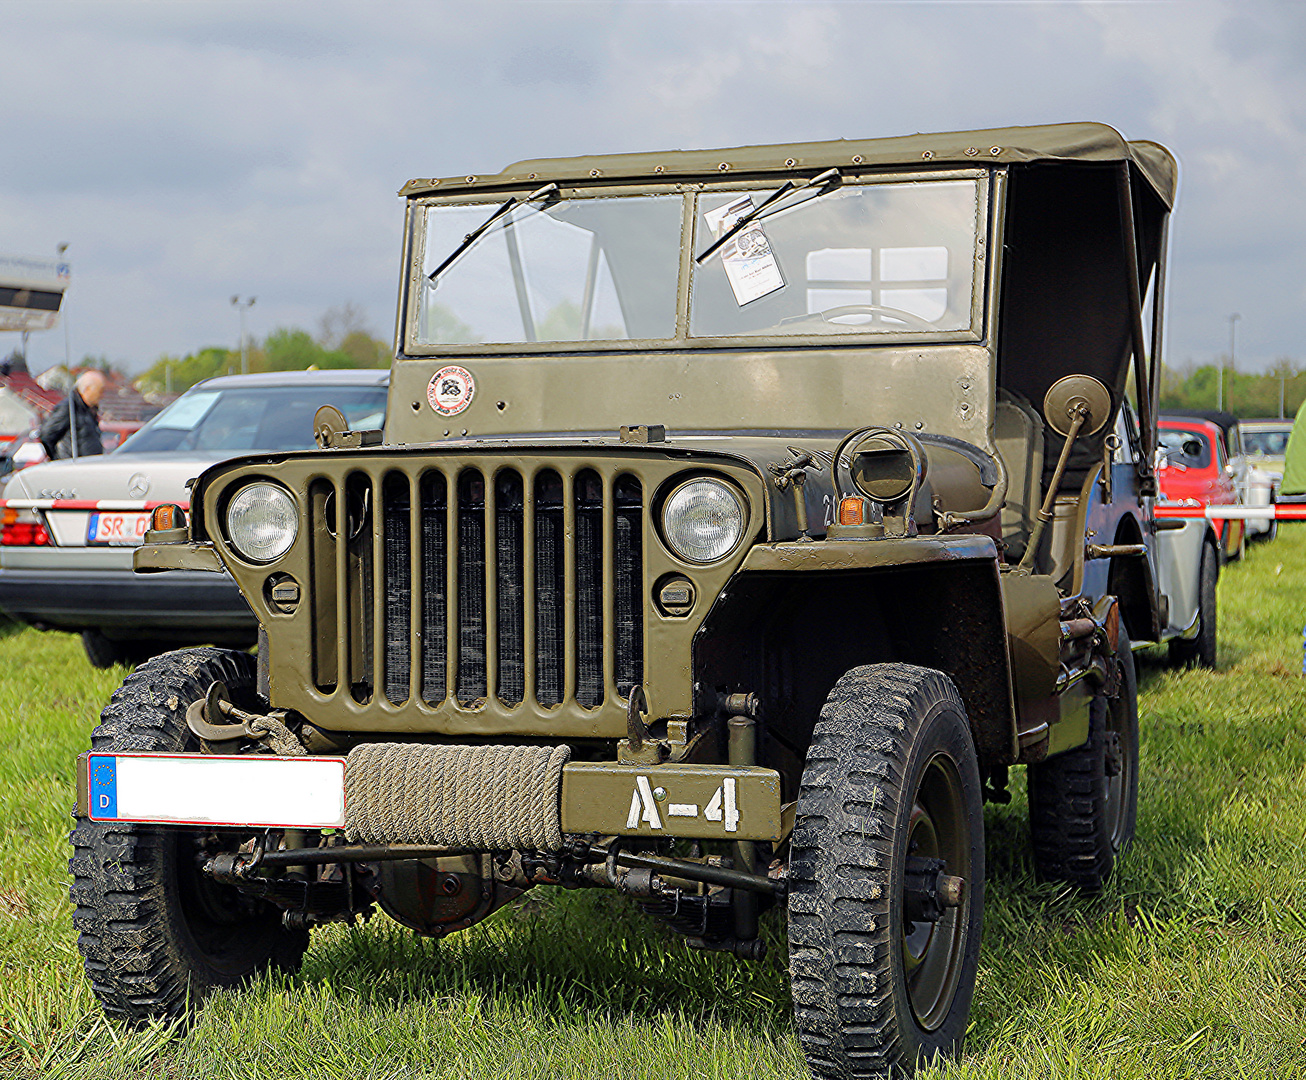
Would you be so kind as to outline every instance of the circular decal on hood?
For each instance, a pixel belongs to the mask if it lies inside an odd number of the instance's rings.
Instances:
[[[475,384],[471,373],[461,366],[446,366],[435,372],[428,385],[427,395],[430,406],[440,415],[448,417],[461,413],[471,404],[475,391]]]

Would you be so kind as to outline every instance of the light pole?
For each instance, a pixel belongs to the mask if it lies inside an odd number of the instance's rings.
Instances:
[[[1238,313],[1233,313],[1228,316],[1230,327],[1230,340],[1229,363],[1231,376],[1235,368],[1235,331],[1236,323],[1242,316]],[[1223,365],[1221,365],[1218,379],[1217,400],[1217,410],[1223,410]]]
[[[68,317],[66,307],[66,291],[60,305],[62,310],[62,317],[65,333],[65,367],[71,374],[71,356]],[[69,246],[68,241],[57,244],[57,258],[61,263]]]
[[[243,299],[238,295],[233,295],[230,303],[238,309],[240,318],[241,374],[248,374],[247,345],[245,326],[245,312],[256,303],[256,297],[252,296]]]

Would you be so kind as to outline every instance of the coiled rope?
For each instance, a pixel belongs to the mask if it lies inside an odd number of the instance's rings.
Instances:
[[[563,847],[560,814],[560,795],[563,767],[570,758],[570,747],[425,745],[419,744],[364,744],[351,749],[346,760],[346,836],[351,842],[424,844],[496,851],[524,850],[557,851]]]

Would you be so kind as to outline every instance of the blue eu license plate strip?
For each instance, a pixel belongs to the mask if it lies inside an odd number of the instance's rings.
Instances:
[[[108,754],[92,753],[87,756],[87,813],[92,820],[147,823],[305,828],[338,828],[345,824],[345,758],[307,757],[283,758],[270,755],[218,755],[146,753]]]

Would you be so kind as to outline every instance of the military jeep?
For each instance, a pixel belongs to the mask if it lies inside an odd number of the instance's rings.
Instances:
[[[701,948],[761,959],[760,916],[773,907],[785,912],[797,1032],[815,1075],[863,1078],[957,1050],[966,1028],[979,957],[985,879],[984,800],[1006,801],[1010,768],[1027,766],[1034,867],[1043,878],[1100,890],[1135,831],[1139,726],[1132,645],[1195,632],[1195,586],[1180,617],[1159,585],[1166,524],[1154,520],[1157,377],[1168,217],[1177,169],[1164,148],[1084,124],[886,139],[520,162],[501,173],[408,182],[397,340],[385,430],[352,430],[327,400],[314,421],[318,450],[251,456],[211,467],[194,482],[189,507],[159,506],[135,563],[138,572],[193,568],[230,572],[262,624],[257,656],[212,648],[169,653],[136,668],[109,703],[81,765],[71,887],[87,972],[108,1014],[132,1020],[173,1015],[266,966],[294,967],[314,925],[382,910],[423,935],[462,930],[534,886],[616,889]]]

